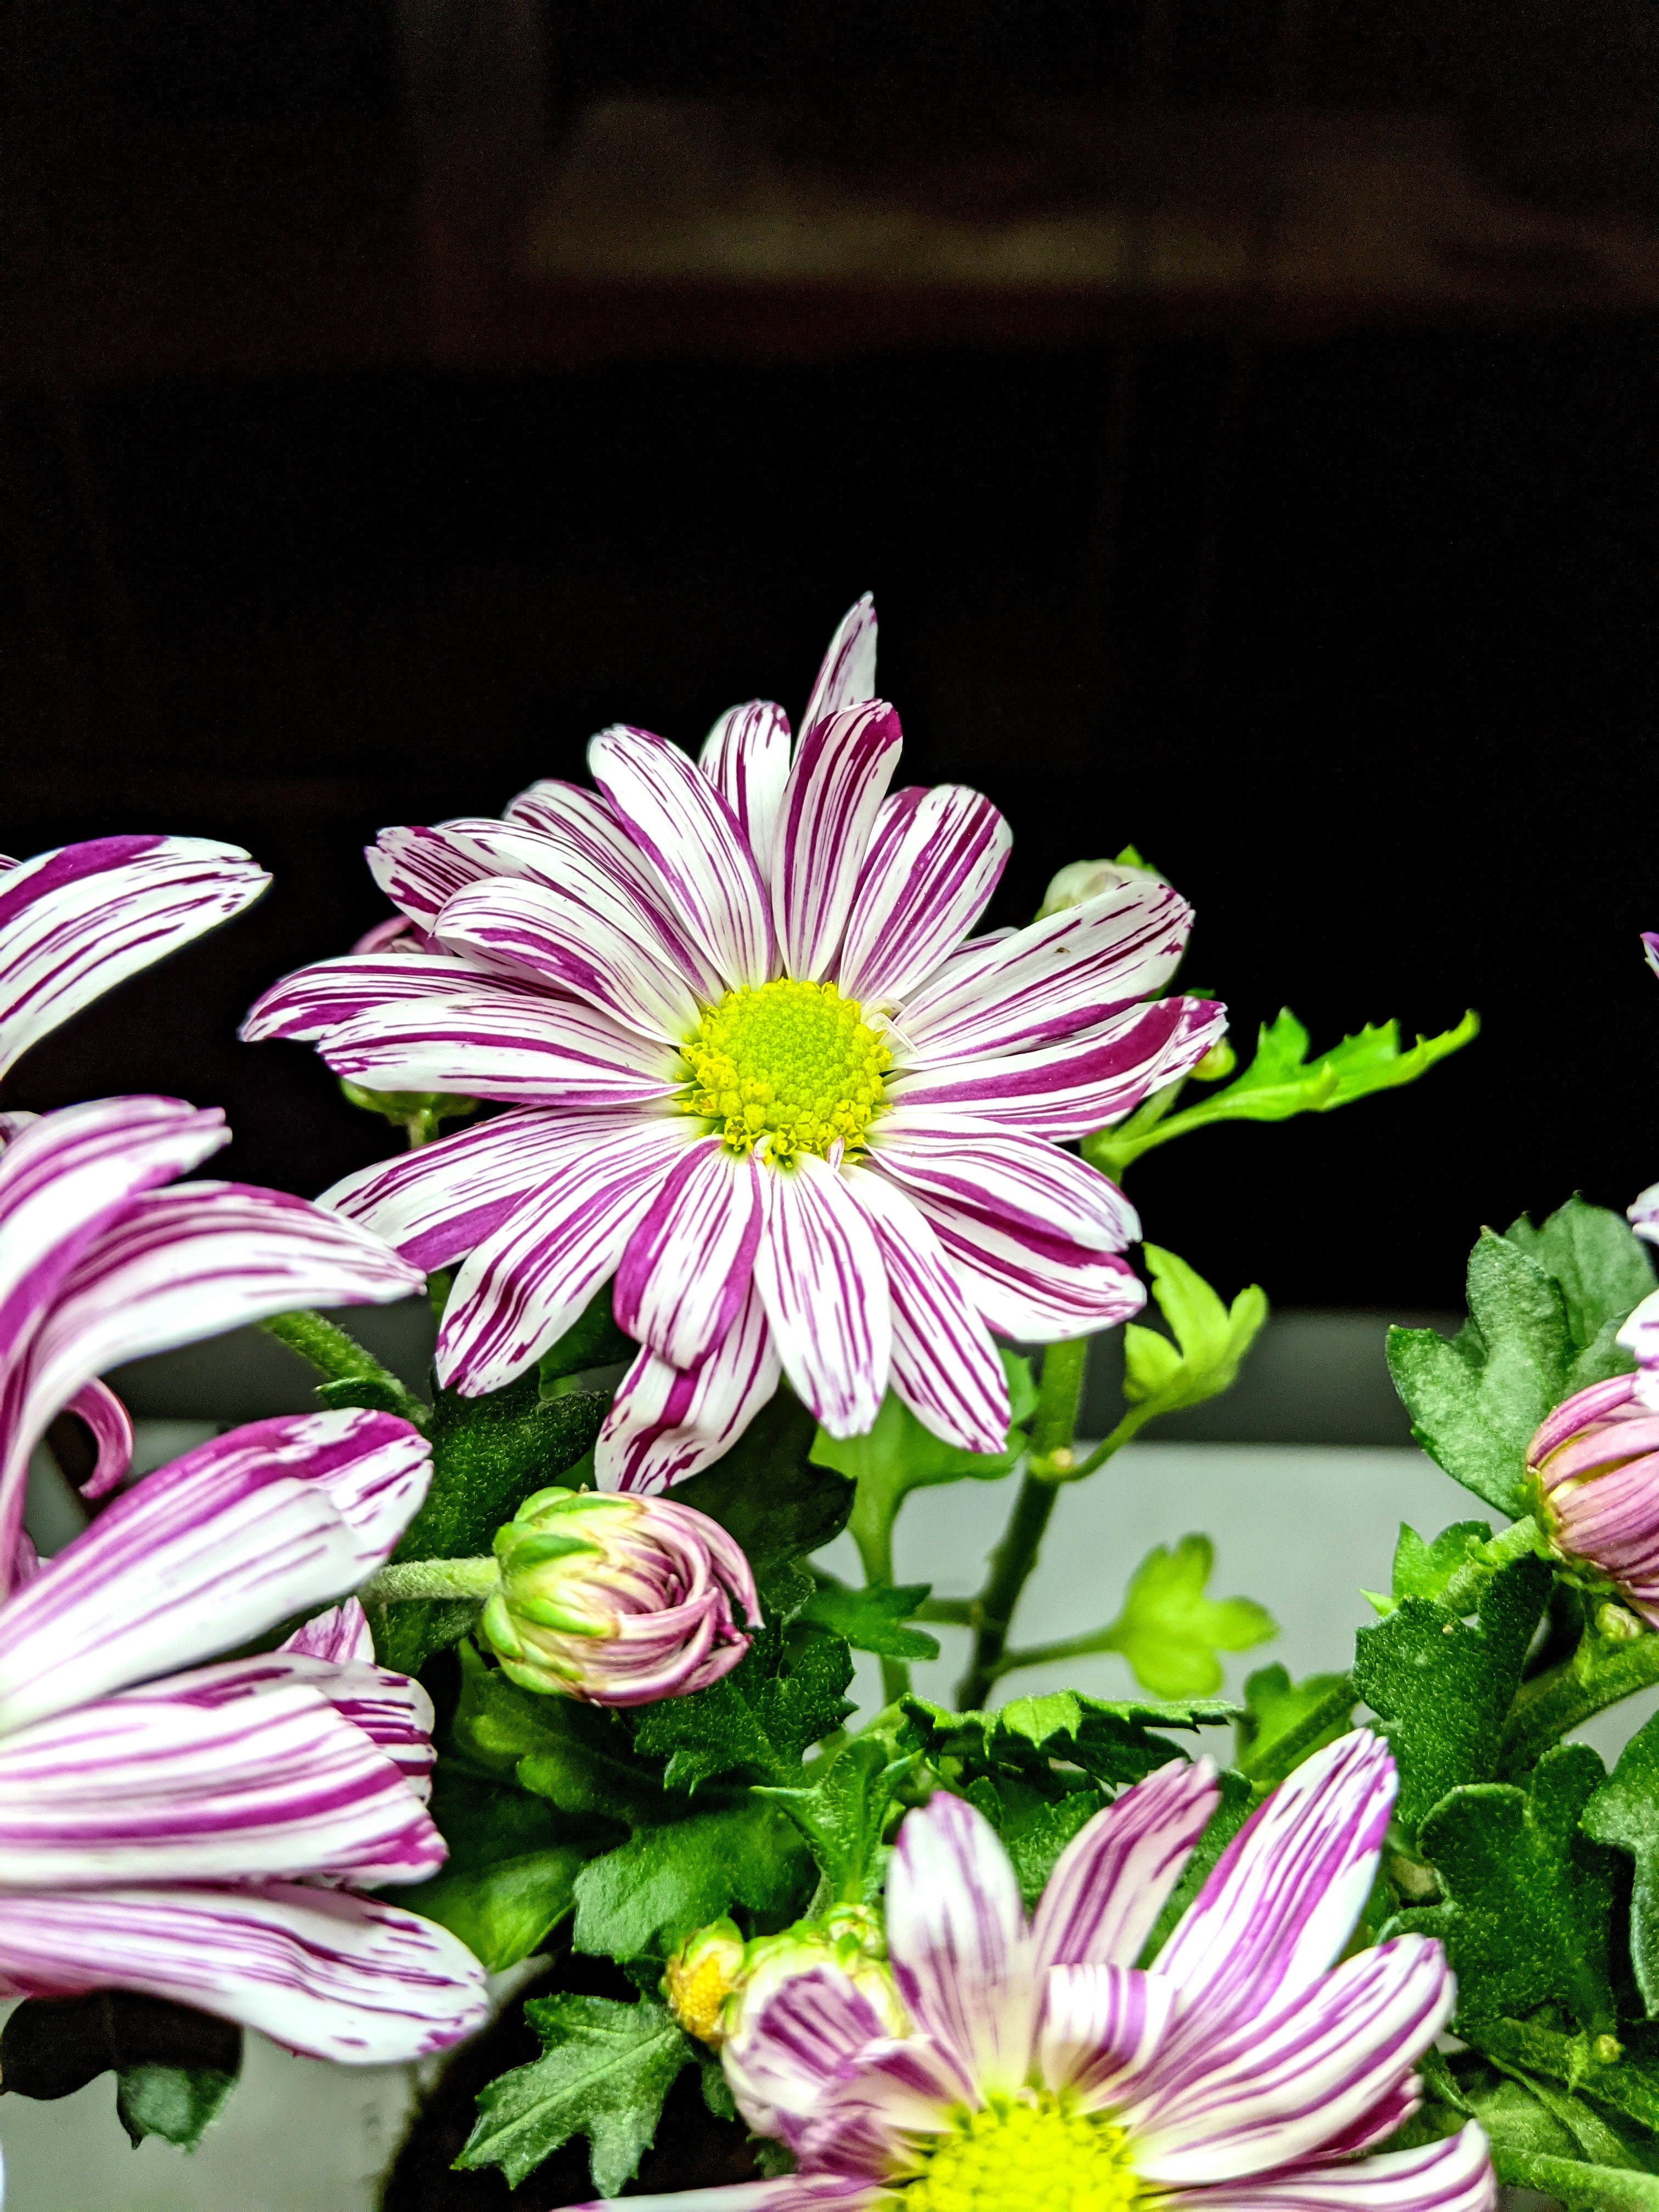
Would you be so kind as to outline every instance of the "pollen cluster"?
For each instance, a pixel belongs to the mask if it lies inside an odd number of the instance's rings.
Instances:
[[[718,1955],[706,1954],[695,1966],[678,1965],[671,1960],[663,1981],[676,2021],[689,2033],[710,2045],[718,2044],[720,2013],[732,1986],[726,1970],[726,1962]]]
[[[900,2189],[893,2211],[913,2212],[1028,2212],[1028,2208],[1043,2207],[1045,2212],[1127,2212],[1139,2193],[1136,2177],[1125,2159],[1125,2133],[1097,2117],[1069,2110],[1051,2094],[1042,2092],[1034,2102],[995,2097],[978,2112],[959,2113],[953,2131],[943,2138],[917,2179]]]
[[[781,978],[757,988],[733,990],[702,1014],[696,1034],[682,1048],[692,1079],[684,1102],[687,1111],[723,1124],[726,1141],[738,1151],[763,1146],[771,1160],[781,1164],[803,1152],[828,1157],[834,1146],[857,1147],[883,1102],[883,1076],[891,1055],[854,1000],[842,998],[835,985]]]

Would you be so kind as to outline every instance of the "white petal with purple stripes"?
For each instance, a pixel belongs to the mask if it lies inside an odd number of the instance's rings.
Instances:
[[[719,1138],[708,1138],[680,1155],[627,1245],[616,1278],[614,1316],[622,1329],[679,1370],[696,1366],[725,1338],[747,1297],[763,1230],[769,1180],[752,1155],[734,1156]]]
[[[889,1381],[892,1322],[886,1274],[874,1233],[844,1182],[824,1162],[808,1153],[774,1176],[766,1224],[755,1255],[755,1280],[786,1375],[830,1435],[842,1437],[863,1434],[872,1427]]]

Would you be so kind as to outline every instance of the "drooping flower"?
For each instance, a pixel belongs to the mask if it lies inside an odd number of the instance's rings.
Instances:
[[[0,857],[0,1074],[27,1048],[106,991],[238,913],[261,895],[270,879],[240,848],[198,838],[123,835],[66,846],[20,863]]]
[[[1407,2151],[1374,2154],[1419,2102],[1412,2068],[1451,2012],[1453,1984],[1437,1942],[1409,1935],[1359,1953],[1334,1968],[1370,1888],[1395,1790],[1387,1747],[1361,1731],[1321,1752],[1274,1792],[1232,1843],[1148,1970],[1134,1964],[1218,1798],[1208,1761],[1170,1765],[1127,1792],[1085,1827],[1062,1856],[1029,1924],[1012,1867],[988,1821],[961,1800],[941,1794],[905,1819],[887,1883],[887,1942],[911,2032],[894,2038],[870,2003],[831,1966],[789,1980],[763,2009],[738,2100],[747,2113],[753,2098],[798,2161],[793,2175],[750,2185],[638,2200],[664,2212],[801,2212],[831,2204],[852,2212],[1018,2212],[1040,2204],[1095,2212],[1167,2206],[1182,2212],[1488,2212],[1496,2192],[1480,2129]]]
[[[98,1377],[117,1364],[301,1306],[382,1302],[408,1296],[424,1279],[368,1230],[287,1194],[224,1182],[174,1182],[230,1139],[222,1113],[161,1097],[103,1099],[26,1120],[0,1152],[0,1594],[12,1579],[29,1454],[53,1418],[66,1407],[89,1423],[100,1446],[90,1494],[100,1495],[118,1482],[131,1462],[131,1431],[124,1408]]]
[[[421,1881],[443,1863],[446,1848],[428,1815],[432,1708],[419,1684],[375,1665],[366,1620],[354,1599],[317,1619],[269,1655],[199,1664],[353,1587],[383,1563],[426,1492],[431,1450],[412,1425],[382,1413],[350,1409],[257,1423],[212,1441],[137,1485],[0,1604],[0,1986],[11,1995],[64,1996],[115,1985],[185,2002],[261,2029],[293,2049],[350,2063],[390,2063],[447,2046],[479,2026],[486,2008],[482,1968],[456,1937],[356,1888]]]
[[[1011,836],[994,806],[963,786],[889,790],[901,748],[897,716],[873,696],[875,618],[866,599],[842,623],[814,688],[798,748],[781,708],[754,701],[718,720],[696,764],[658,736],[615,726],[589,747],[597,793],[546,781],[515,799],[505,817],[385,831],[369,864],[421,942],[302,969],[260,1000],[243,1035],[313,1040],[337,1073],[374,1088],[466,1093],[514,1110],[336,1187],[323,1201],[373,1227],[425,1268],[460,1265],[439,1334],[438,1376],[468,1395],[497,1389],[535,1362],[614,1273],[616,1317],[643,1347],[621,1386],[598,1449],[603,1487],[658,1491],[720,1455],[787,1376],[832,1434],[867,1431],[889,1384],[934,1432],[977,1451],[1002,1447],[1009,1398],[993,1334],[1040,1342],[1095,1332],[1139,1310],[1142,1290],[1120,1254],[1140,1233],[1133,1212],[1112,1184],[1060,1148],[1194,1067],[1223,1029],[1222,1009],[1194,1000],[1147,1000],[1174,973],[1192,918],[1178,894],[1154,878],[1120,885],[1024,930],[969,936],[1003,870]]]
[[[1551,1412],[1536,1432],[1528,1450],[1528,1472],[1540,1524],[1558,1555],[1603,1575],[1650,1626],[1659,1629],[1659,1409],[1644,1401],[1643,1373],[1611,1377],[1574,1394]]]
[[[620,1708],[707,1688],[738,1665],[750,1643],[734,1618],[733,1605],[750,1624],[759,1619],[760,1607],[751,1571],[740,1546],[709,1516],[665,1499],[553,1487],[532,1494],[495,1539],[501,1581],[485,1603],[480,1626],[509,1677],[526,1688]]]

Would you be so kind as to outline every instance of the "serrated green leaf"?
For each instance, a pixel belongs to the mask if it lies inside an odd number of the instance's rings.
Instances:
[[[1277,1121],[1306,1110],[1326,1111],[1375,1092],[1413,1082],[1433,1064],[1461,1048],[1479,1033],[1479,1018],[1470,1012],[1452,1030],[1428,1038],[1419,1036],[1413,1046],[1401,1051],[1398,1021],[1368,1025],[1311,1060],[1309,1057],[1310,1033],[1287,1007],[1259,1031],[1256,1054],[1226,1091],[1205,1102],[1206,1109],[1227,1103],[1227,1118]]]
[[[604,2197],[616,2197],[637,2172],[641,2157],[651,2143],[668,2090],[696,2051],[665,2007],[645,1998],[632,2005],[603,1998],[563,1994],[526,2004],[526,2014],[544,2040],[544,2057],[501,2075],[478,2095],[479,2118],[455,2165],[464,2169],[497,2165],[514,2187],[574,2134],[589,2137],[593,2184]]]
[[[741,1665],[708,1689],[641,1709],[635,1717],[635,1748],[647,1757],[667,1759],[667,1786],[689,1791],[720,1774],[743,1772],[772,1783],[791,1784],[799,1778],[805,1750],[835,1731],[853,1708],[843,1695],[854,1672],[846,1643],[836,1636],[814,1633],[787,1650],[775,1630],[757,1637]]]
[[[1228,1723],[1237,1717],[1237,1707],[1218,1700],[1106,1701],[1073,1692],[1012,1700],[996,1711],[952,1712],[912,1694],[900,1699],[902,1747],[919,1750],[937,1768],[946,1761],[953,1781],[1015,1775],[1056,1799],[1073,1785],[1054,1773],[1054,1762],[1078,1768],[1091,1780],[1112,1788],[1127,1785],[1184,1753],[1158,1729],[1188,1729]]]
[[[1502,1732],[1551,1583],[1550,1568],[1529,1555],[1499,1568],[1480,1593],[1474,1626],[1432,1600],[1407,1595],[1385,1620],[1358,1632],[1353,1679],[1357,1692],[1381,1718],[1400,1771],[1399,1820],[1410,1833],[1437,1803],[1458,1784],[1489,1781],[1498,1770]]]
[[[738,1907],[760,1915],[791,1917],[803,1908],[811,1889],[814,1869],[797,1829],[784,1814],[757,1797],[747,1803],[687,1815],[658,1826],[641,1826],[621,1846],[590,1861],[575,1879],[576,1916],[572,1940],[577,1951],[625,1960],[663,1958],[690,1933]]]
[[[1473,2023],[1477,2045],[1503,2065],[1525,2069],[1529,2078],[1545,2076],[1595,2102],[1651,2135],[1659,2129],[1659,2054],[1651,2046],[1651,2032],[1640,2027],[1621,2028],[1612,2047],[1620,2054],[1613,2059],[1598,2056],[1598,2039],[1583,2033],[1567,2035],[1540,2018],[1524,2021],[1494,2017]]]
[[[1481,2021],[1522,2014],[1544,2004],[1562,2004],[1589,2035],[1610,2032],[1615,2016],[1610,1976],[1609,1920],[1613,1892],[1610,1855],[1579,1832],[1583,1808],[1606,1777],[1600,1758],[1588,1745],[1562,1745],[1545,1753],[1534,1771],[1529,1792],[1509,1784],[1480,1784],[1455,1788],[1422,1820],[1419,1847],[1438,1876],[1443,1902],[1400,1913],[1382,1933],[1412,1930],[1439,1938],[1458,1981],[1457,2033],[1474,2033]]]
[[[931,1592],[927,1583],[900,1586],[874,1585],[855,1590],[823,1575],[799,1616],[842,1638],[854,1650],[904,1660],[937,1658],[940,1648],[937,1638],[920,1629],[907,1625]]]
[[[627,1825],[667,1817],[669,1808],[657,1769],[635,1755],[628,1726],[619,1715],[572,1700],[522,1690],[483,1658],[470,1643],[461,1645],[462,1687],[450,1734],[459,1759],[481,1776],[514,1783],[574,1818]]]
[[[1561,1291],[1574,1353],[1582,1354],[1610,1328],[1615,1329],[1655,1287],[1654,1268],[1647,1246],[1637,1237],[1622,1214],[1588,1204],[1577,1194],[1536,1229],[1524,1214],[1508,1229],[1506,1239],[1528,1255],[1555,1280]]]
[[[884,1825],[896,1785],[917,1764],[915,1754],[889,1760],[884,1745],[865,1738],[855,1741],[810,1771],[807,1784],[795,1788],[767,1788],[757,1793],[780,1805],[802,1832],[836,1902],[866,1903],[878,1882]]]
[[[1492,1528],[1488,1522],[1471,1521],[1450,1525],[1427,1543],[1407,1524],[1401,1525],[1394,1558],[1391,1588],[1395,1601],[1408,1596],[1438,1598],[1457,1572],[1469,1562],[1472,1552],[1492,1540]]]
[[[1000,1784],[1000,1816],[996,1826],[1012,1865],[1028,1911],[1034,1910],[1064,1849],[1107,1801],[1104,1791],[1097,1787],[1073,1788],[1057,1799],[1048,1798],[1015,1778]]]
[[[1659,2014],[1659,1714],[1650,1718],[1628,1741],[1611,1774],[1587,1802],[1582,1821],[1584,1833],[1593,1840],[1627,1853],[1634,1863],[1629,1929],[1631,1963],[1650,2019]]]
[[[1170,1251],[1149,1243],[1143,1246],[1155,1299],[1175,1335],[1175,1346],[1154,1331],[1132,1323],[1124,1328],[1124,1397],[1130,1405],[1145,1405],[1157,1415],[1201,1403],[1231,1388],[1242,1362],[1267,1319],[1268,1301],[1259,1285],[1249,1285],[1227,1306],[1196,1270]]]
[[[568,1395],[569,1378],[585,1371],[634,1358],[639,1346],[622,1331],[613,1317],[613,1284],[608,1280],[595,1294],[573,1326],[543,1354],[538,1364],[538,1393],[544,1400]]]
[[[1156,1694],[1172,1697],[1204,1695],[1218,1688],[1223,1678],[1218,1652],[1246,1650],[1276,1635],[1277,1625],[1262,1607],[1243,1596],[1215,1601],[1205,1595],[1213,1564],[1213,1547],[1208,1537],[1189,1534],[1172,1549],[1155,1547],[1135,1570],[1117,1620],[1087,1642],[1087,1649],[1117,1652],[1127,1661],[1141,1685]]]
[[[210,2069],[189,2069],[154,2063],[143,2063],[121,2069],[117,2075],[117,2114],[135,2148],[149,2136],[155,2136],[187,2152],[195,2151],[208,2128],[221,2114],[238,2081],[237,2073]]]
[[[1245,1682],[1245,1709],[1238,1722],[1237,1766],[1253,1779],[1279,1781],[1306,1758],[1350,1729],[1356,1697],[1352,1678],[1344,1674],[1315,1674],[1293,1684],[1285,1667],[1276,1664],[1254,1672]]]

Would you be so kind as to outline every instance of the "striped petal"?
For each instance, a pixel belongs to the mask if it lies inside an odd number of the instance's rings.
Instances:
[[[210,1441],[125,1492],[0,1608],[0,1733],[239,1644],[354,1586],[386,1559],[424,1497],[430,1474],[430,1447],[410,1425],[382,1413],[351,1409],[258,1422]]]
[[[422,1803],[428,1800],[434,1751],[431,1738],[434,1708],[422,1686],[408,1676],[375,1665],[371,1645],[357,1656],[343,1658],[296,1650],[290,1638],[278,1651],[227,1662],[169,1677],[163,1686],[172,1699],[210,1709],[297,1682],[321,1697],[392,1760]],[[368,1638],[367,1620],[355,1598],[349,1601]],[[389,1881],[406,1878],[390,1873],[375,1877]]]
[[[811,693],[801,727],[805,733],[821,721],[845,709],[862,704],[875,697],[878,626],[872,596],[866,592],[847,611],[832,637]]]
[[[902,741],[898,718],[890,706],[875,701],[834,714],[809,730],[798,750],[785,791],[774,850],[772,907],[785,968],[791,975],[814,981],[828,976],[839,950],[876,820],[898,759]]]
[[[435,1370],[440,1383],[475,1397],[501,1388],[532,1364],[576,1319],[602,1283],[614,1273],[624,1248],[672,1167],[697,1133],[685,1116],[655,1119],[619,1118],[580,1156],[547,1176],[529,1204],[477,1245],[457,1274],[436,1341]]]
[[[842,1169],[843,1181],[874,1231],[887,1278],[891,1304],[891,1388],[933,1433],[966,1450],[990,1453],[1005,1449],[1011,1415],[1006,1376],[987,1326],[962,1289],[929,1224],[913,1202],[883,1176],[864,1168]]]
[[[402,826],[384,830],[366,854],[372,874],[385,894],[424,932],[430,933],[441,909],[459,890],[488,878],[519,878],[557,885],[567,847],[524,822],[479,817],[463,817],[434,826]]]
[[[1034,1917],[1033,1938],[1038,1976],[1058,1966],[1133,1966],[1219,1800],[1212,1761],[1174,1760],[1129,1789],[1095,1816],[1066,1846],[1050,1875]]]
[[[647,1349],[642,1349],[620,1384],[595,1448],[596,1481],[601,1489],[657,1493],[707,1467],[730,1449],[778,1388],[782,1369],[757,1291],[751,1286],[746,1302],[718,1346],[695,1368],[683,1371]]]
[[[1407,2150],[1340,2164],[1320,2164],[1291,2168],[1256,2182],[1171,2191],[1160,2202],[1177,2212],[1493,2212],[1498,2195],[1486,2139],[1478,2124],[1471,2122],[1459,2135]]]
[[[0,1887],[98,1887],[113,1882],[287,1878],[314,1873],[353,1874],[362,1880],[416,1881],[437,1870],[447,1855],[441,1837],[397,1765],[313,1686],[294,1679],[216,1704],[197,1703],[167,1685],[91,1703],[9,1734],[0,1747]]]
[[[1316,2154],[1392,2097],[1402,2075],[1430,2045],[1452,2011],[1455,1989],[1439,1943],[1408,1935],[1358,1954],[1269,2018],[1254,2020],[1223,2049],[1194,2050],[1183,2079],[1170,2087],[1154,2077],[1120,2111],[1135,2143],[1136,2168],[1147,2180],[1174,2187],[1221,2184]]]
[[[696,1144],[679,1157],[625,1249],[617,1277],[613,1310],[620,1328],[678,1369],[696,1366],[725,1337],[747,1298],[763,1220],[763,1172],[751,1155],[734,1156],[717,1137]]]
[[[81,1487],[82,1495],[89,1500],[101,1498],[120,1485],[131,1468],[135,1440],[131,1419],[122,1401],[101,1382],[93,1381],[69,1398],[63,1410],[83,1422],[93,1436],[96,1455],[93,1474]]]
[[[560,779],[545,779],[532,784],[504,810],[507,819],[537,830],[573,849],[591,865],[603,869],[658,899],[662,887],[641,852],[605,798],[582,787]]]
[[[1051,1342],[1095,1333],[1132,1317],[1145,1304],[1145,1290],[1126,1261],[1017,1226],[999,1226],[975,1214],[929,1198],[916,1200],[934,1231],[948,1264],[969,1300],[998,1334],[1020,1342]]]
[[[245,1042],[280,1039],[310,1042],[326,1036],[341,1025],[384,1008],[443,1001],[455,993],[477,988],[480,979],[474,965],[444,952],[381,951],[324,961],[292,972],[266,991],[249,1011],[238,1034]]]
[[[727,710],[712,726],[699,757],[699,766],[725,799],[742,830],[764,880],[769,881],[775,832],[791,762],[792,741],[789,721],[780,706],[757,699]]]
[[[819,2212],[819,2208],[836,2208],[836,2212],[873,2212],[884,2195],[879,2185],[860,2178],[851,2179],[833,2173],[792,2174],[774,2179],[662,2194],[629,2197],[630,2212]],[[611,2199],[603,2199],[569,2208],[569,2212],[608,2212]]]
[[[590,1108],[635,1106],[667,1097],[685,1079],[676,1051],[640,1038],[591,1007],[479,976],[467,989],[416,1004],[388,1004],[341,1024],[320,1042],[321,1055],[336,1073],[374,1088],[448,1091],[514,1104],[556,1104]]]
[[[482,2025],[489,2010],[483,1970],[459,1940],[434,1924],[376,1899],[276,1882],[258,1889],[195,1887],[158,1891],[133,1888],[0,1897],[0,1980],[23,1994],[65,1996],[115,1985],[190,2005],[258,2029],[290,2049],[341,2063],[380,2064],[405,2062],[459,2042]]]
[[[925,1112],[972,1113],[996,1124],[1064,1144],[1121,1119],[1151,1092],[1187,1074],[1225,1031],[1225,1009],[1214,1002],[1176,999],[1153,1003],[1054,1043],[995,1060],[965,1057],[902,1073],[890,1081],[887,1092],[892,1102]]]
[[[757,2018],[727,2045],[724,2059],[726,2078],[740,2110],[756,2131],[787,2136],[799,2131],[789,2124],[811,2119],[842,2066],[868,2045],[882,2040],[889,2032],[872,2006],[842,1971],[824,1965],[793,1977],[762,2007]]]
[[[981,2090],[1012,2092],[1025,2080],[1032,2048],[1032,1960],[1018,1885],[1006,1853],[985,1817],[963,1800],[939,1790],[926,1805],[905,1815],[889,1870],[886,1891],[887,1936],[893,1970],[903,2002],[916,2021]]]
[[[1046,2087],[1066,2093],[1084,2109],[1122,2103],[1155,2069],[1178,1997],[1170,1985],[1129,1966],[1097,1962],[1054,1966],[1041,1980],[1042,2023],[1038,2039],[1038,2071]]]
[[[1141,1239],[1139,1218],[1115,1185],[1086,1163],[1042,1139],[990,1125],[969,1115],[929,1114],[900,1107],[881,1116],[871,1131],[872,1156],[885,1174],[919,1199],[933,1199],[992,1220],[1066,1239],[1091,1250],[1116,1252]]]
[[[917,2150],[933,2138],[951,2136],[963,2106],[972,2109],[983,2103],[978,2086],[947,2051],[925,2034],[912,2034],[866,2045],[848,2061],[843,2079],[827,2092],[819,2111],[798,2129],[798,2154],[806,2166],[902,2182],[915,2172]],[[883,2200],[890,2207],[904,2201],[896,2194]],[[976,2207],[975,2197],[957,2199]]]
[[[1153,1971],[1175,1981],[1192,2008],[1200,2001],[1206,2016],[1253,2016],[1312,1986],[1346,1943],[1370,1891],[1396,1790],[1395,1766],[1385,1741],[1362,1729],[1316,1753],[1273,1792],[1229,1845],[1157,1960]]]
[[[196,838],[131,836],[105,838],[65,847],[9,867],[0,878],[0,1074],[33,1044],[109,989],[233,916],[258,897],[271,879],[240,848]]]
[[[1627,1217],[1635,1233],[1649,1241],[1659,1241],[1659,1182],[1646,1188],[1627,1209]]]
[[[640,905],[617,894],[611,880],[592,874],[583,881],[573,859],[571,883],[556,891],[538,884],[495,879],[461,890],[446,907],[435,927],[440,939],[447,948],[526,979],[533,987],[572,993],[624,1026],[658,1043],[678,1042],[696,1030],[699,1007],[682,968],[648,942],[648,927]]]
[[[885,1273],[873,1230],[837,1174],[815,1156],[803,1155],[787,1170],[773,1170],[766,1224],[756,1253],[754,1278],[785,1374],[832,1437],[862,1435],[874,1425],[891,1368],[891,1308]]]
[[[450,1265],[530,1204],[544,1181],[617,1132],[617,1116],[609,1114],[558,1114],[527,1109],[514,1112],[348,1176],[321,1195],[319,1204],[350,1218],[392,1246],[413,1265],[427,1272]]]
[[[361,1601],[353,1596],[313,1617],[288,1638],[279,1648],[283,1652],[330,1660],[342,1664],[356,1662],[374,1662],[373,1636]]]
[[[647,732],[617,725],[592,739],[588,761],[596,781],[650,858],[668,893],[672,912],[727,986],[760,986],[772,972],[772,939],[764,888],[756,861],[732,810],[710,781],[678,748]]]
[[[945,784],[926,791],[888,839],[879,834],[872,840],[846,927],[837,971],[842,994],[862,1001],[894,1002],[928,975],[975,924],[1000,878],[1012,844],[1012,834],[1000,811],[982,795],[963,786]]]
[[[1179,963],[1192,924],[1192,909],[1170,885],[1147,880],[1116,889],[1018,931],[982,943],[940,966],[906,1001],[899,1022],[912,1060],[920,1066],[977,1054],[1000,1056],[1057,1040],[1164,988]]]

